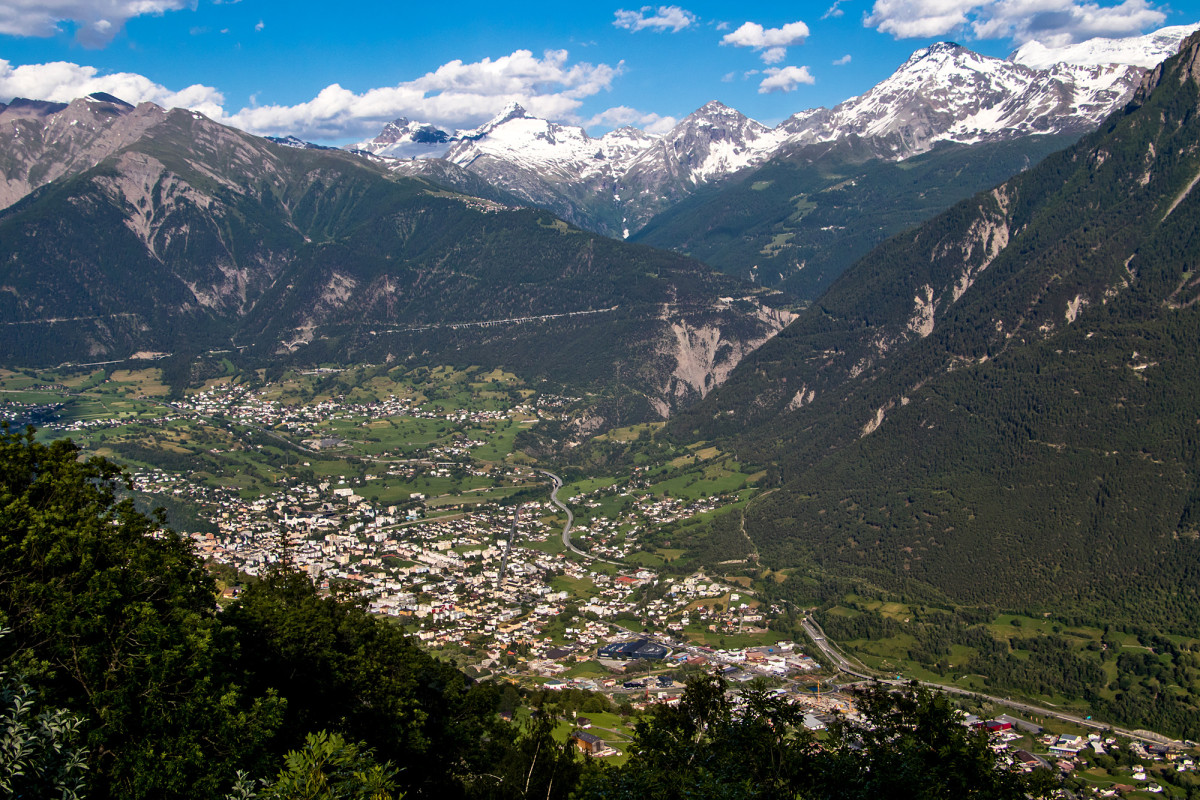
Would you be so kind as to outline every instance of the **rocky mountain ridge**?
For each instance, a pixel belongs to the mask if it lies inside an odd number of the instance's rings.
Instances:
[[[855,265],[789,327],[749,357],[720,389],[670,423],[679,438],[715,441],[772,470],[777,490],[750,504],[743,523],[746,533],[771,567],[816,564],[824,571],[964,603],[1008,604],[1040,612],[1062,602],[1104,616],[1161,607],[1158,622],[1196,631],[1200,618],[1192,611],[1200,559],[1200,451],[1196,436],[1200,282],[1194,272],[1199,214],[1200,39],[1190,36],[1179,54],[1151,70],[1128,102],[1079,142],[993,189],[963,201],[918,228],[890,239]]]
[[[791,320],[766,294],[685,257],[588,233],[487,187],[484,197],[453,192],[442,183],[393,175],[375,161],[336,149],[302,147],[294,141],[272,142],[214,122],[195,112],[94,96],[67,105],[17,101],[0,110],[7,207],[0,209],[0,346],[13,365],[120,360],[139,352],[190,354],[207,349],[235,351],[264,363],[410,359],[498,364],[568,386],[608,387],[616,374],[625,402],[609,415],[615,420],[663,417],[708,393],[747,354]]]
[[[92,167],[119,149],[137,140],[148,130],[162,122],[168,112],[153,104],[145,103],[135,107],[107,94],[98,93],[73,100],[70,104],[15,98],[8,105],[0,104],[0,176],[0,208],[8,207],[34,190],[58,178]]]
[[[626,127],[592,139],[583,128],[532,118],[519,105],[511,105],[478,129],[451,134],[402,119],[388,125],[378,137],[349,147],[380,156],[404,156],[391,165],[399,174],[420,174],[428,169],[411,156],[442,158],[529,202],[540,205],[581,226],[613,236],[629,236],[658,213],[702,187],[800,146],[858,138],[866,140],[881,158],[902,159],[925,152],[940,142],[977,143],[1042,134],[1085,133],[1128,99],[1148,67],[1175,50],[1196,25],[1165,28],[1147,36],[1116,40],[1099,39],[1055,50],[1030,43],[1005,60],[980,55],[951,42],[918,49],[893,75],[862,95],[833,107],[800,111],[771,129],[720,103],[710,102],[658,137]]]

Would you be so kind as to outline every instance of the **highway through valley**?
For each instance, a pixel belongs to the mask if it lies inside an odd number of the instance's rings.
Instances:
[[[978,697],[1031,715],[1049,717],[1099,731],[1110,730],[1116,734],[1150,744],[1165,744],[1183,748],[1184,742],[1148,731],[1123,729],[1103,722],[1015,700],[995,696],[954,686],[924,681],[916,681],[921,685],[935,690],[957,695]],[[862,665],[850,661],[828,638],[817,622],[810,616],[806,616],[802,624],[807,635],[838,670],[851,676],[868,681],[877,681],[883,684],[900,687],[912,683],[903,679],[882,679],[875,675],[868,673]]]
[[[964,696],[974,696],[1034,716],[1049,717],[1099,731],[1107,730],[1119,735],[1150,744],[1165,744],[1183,748],[1186,743],[1148,731],[1123,729],[1103,722],[1024,702],[995,696],[955,686],[923,681],[916,681],[921,685],[934,690]],[[807,635],[838,671],[858,679],[898,687],[908,686],[912,682],[901,678],[884,679],[870,672],[864,665],[849,658],[830,640],[815,619],[806,614],[802,624]],[[548,471],[540,471],[552,481],[551,503],[567,515],[562,534],[562,542],[569,551],[584,558],[595,559],[619,566],[625,566],[617,562],[591,555],[575,546],[570,536],[575,516],[568,506],[559,499],[558,492],[563,486],[562,478]],[[666,640],[663,644],[678,647],[679,643]],[[620,628],[630,635],[647,635]],[[657,636],[649,635],[650,640],[660,640]],[[688,651],[699,650],[687,646]]]

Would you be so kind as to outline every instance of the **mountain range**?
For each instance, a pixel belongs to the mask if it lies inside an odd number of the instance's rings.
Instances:
[[[1147,63],[1175,47],[1189,28],[1174,28],[1135,40],[1093,41],[1068,52],[1079,64],[1063,65],[1057,52],[1027,45],[1008,60],[988,59],[948,42],[917,51],[885,83],[832,109],[809,110],[770,128],[713,102],[659,138],[627,127],[594,140],[579,128],[532,118],[516,105],[475,130],[449,134],[400,120],[377,139],[345,152],[286,139],[267,140],[217,124],[200,114],[96,94],[67,104],[16,99],[0,109],[0,169],[5,179],[0,198],[0,316],[14,350],[34,362],[121,358],[141,350],[240,347],[267,354],[411,356],[415,353],[486,357],[583,381],[632,379],[641,413],[664,416],[712,390],[742,358],[792,319],[777,297],[766,302],[752,283],[782,284],[814,297],[870,245],[1023,168],[1090,127],[1131,94]],[[555,197],[620,216],[622,226],[675,204],[647,227],[647,242],[702,254],[751,284],[719,276],[694,261],[587,233],[523,205],[555,206]],[[743,245],[730,260],[776,259],[779,280],[723,263],[711,243],[716,221]],[[770,225],[721,218],[722,207],[748,208],[760,198]],[[455,325],[530,318],[549,325],[497,331]],[[446,148],[444,157],[400,160],[385,155],[410,146]],[[829,239],[821,248],[805,238],[817,232]],[[586,343],[611,343],[589,356]]]
[[[43,365],[169,352],[184,365],[204,349],[237,350],[249,365],[348,361],[490,364],[597,393],[596,412],[545,448],[567,460],[658,446],[654,436],[575,447],[592,431],[627,421],[671,417],[660,436],[731,456],[762,473],[762,492],[725,512],[645,531],[644,546],[735,551],[709,562],[756,562],[763,592],[864,590],[901,599],[915,609],[1002,608],[1106,630],[1113,625],[1132,635],[1200,637],[1200,233],[1200,35],[1170,29],[1143,41],[1076,45],[1065,68],[1059,54],[1029,45],[1003,62],[946,43],[917,51],[890,80],[833,109],[804,112],[770,129],[716,103],[705,106],[661,138],[626,129],[594,141],[580,129],[534,119],[516,106],[477,130],[448,135],[408,122],[393,126],[390,143],[445,148],[444,158],[395,159],[364,144],[351,152],[256,137],[191,113],[96,94],[65,105],[18,99],[0,109],[0,344],[14,364]],[[1087,685],[1083,699],[1134,723],[1194,731],[1197,672],[1192,650],[1170,676],[1158,657],[1135,688],[1126,652],[1115,655],[1117,680]],[[777,282],[813,298],[796,313],[746,264],[779,269]],[[748,280],[728,276],[689,256],[623,240],[627,229],[649,243],[695,252]],[[1153,67],[1137,60],[1181,42],[1180,53]],[[532,205],[548,207],[617,236],[603,236]]]
[[[627,236],[640,230],[650,219],[702,187],[806,145],[862,139],[875,156],[897,161],[927,151],[939,143],[971,144],[1050,134],[1082,135],[1128,98],[1146,70],[1174,52],[1196,25],[1165,28],[1147,36],[1116,40],[1100,39],[1058,50],[1030,42],[1005,60],[980,55],[953,43],[941,43],[916,51],[893,75],[862,95],[833,107],[800,111],[771,128],[715,101],[695,111],[666,133],[657,136],[626,127],[593,139],[582,128],[534,118],[514,103],[480,128],[449,133],[426,124],[397,119],[372,139],[348,146],[358,152],[397,158],[390,167],[401,174],[456,174],[458,167],[578,225],[611,236]],[[433,158],[446,162],[435,167],[422,161]]]
[[[1102,625],[1121,620],[1195,636],[1200,630],[1196,589],[1200,566],[1200,468],[1197,342],[1200,331],[1195,263],[1200,225],[1200,153],[1200,35],[1188,39],[1179,55],[1150,71],[1128,102],[1075,145],[881,245],[851,268],[788,328],[741,364],[724,386],[668,423],[681,441],[714,440],[772,471],[773,490],[749,504],[741,527],[768,564],[808,566],[942,602],[1023,608],[1038,614],[1069,607]]]
[[[0,108],[3,191],[0,200],[0,314],[8,349],[30,364],[123,358],[135,353],[240,348],[264,357],[339,360],[351,357],[485,360],[570,382],[616,387],[637,400],[608,420],[668,415],[711,392],[745,356],[791,321],[783,300],[753,285],[777,282],[813,298],[870,245],[1021,169],[1095,125],[1106,110],[1128,97],[1146,62],[1175,47],[1187,29],[1174,27],[1135,41],[1088,43],[1070,68],[1044,49],[1025,48],[1006,61],[985,58],[951,43],[920,49],[887,82],[838,106],[796,114],[772,130],[718,103],[709,103],[661,137],[626,128],[593,140],[580,128],[533,119],[516,105],[480,128],[447,136],[428,126],[398,121],[383,138],[345,152],[286,138],[269,141],[216,123],[198,113],[95,94],[67,104],[18,99]],[[787,219],[754,229],[754,219],[730,226],[730,236],[789,266],[774,282],[759,271],[718,264],[746,281],[723,277],[693,260],[586,232],[526,204],[555,208],[561,198],[632,225],[671,203],[674,216],[645,227],[660,247],[701,250],[676,209],[689,208],[691,229],[713,209],[678,202],[692,193],[721,207],[756,194],[768,219],[782,208]],[[400,146],[446,147],[445,157],[397,160],[385,152]],[[833,235],[810,265],[794,254],[812,232]],[[756,258],[744,248],[730,260]]]
[[[429,359],[441,362],[494,363],[576,385],[621,386],[625,415],[662,416],[708,392],[741,358],[792,319],[763,293],[682,256],[586,233],[538,209],[457,193],[424,180],[396,176],[377,164],[338,150],[302,148],[272,142],[213,122],[198,113],[92,95],[64,105],[17,100],[0,110],[0,139],[8,207],[0,213],[0,314],[4,349],[17,364],[119,360],[141,352],[192,354],[207,349],[238,349],[266,360]]]

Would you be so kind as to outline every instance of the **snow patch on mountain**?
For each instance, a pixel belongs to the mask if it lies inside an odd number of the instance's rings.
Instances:
[[[366,152],[378,156],[396,158],[441,158],[457,138],[427,123],[413,122],[405,118],[401,118],[388,123],[378,135],[372,139],[350,145],[346,149]]]
[[[1030,41],[1005,60],[981,55],[949,41],[917,50],[894,74],[865,93],[833,107],[802,110],[772,129],[718,102],[709,102],[661,136],[626,127],[594,139],[581,127],[537,119],[513,102],[481,127],[449,134],[426,124],[401,119],[387,125],[377,138],[350,147],[377,156],[444,159],[530,202],[549,208],[568,220],[614,236],[626,235],[700,186],[760,164],[789,148],[861,137],[882,156],[898,160],[925,152],[940,142],[971,144],[1039,134],[1084,133],[1131,97],[1147,68],[1174,53],[1196,25],[1169,27],[1145,36],[1117,40],[1096,39],[1062,48],[1048,48]],[[397,163],[393,169],[409,174],[414,168]]]
[[[1058,64],[1068,64],[1078,66],[1095,66],[1111,64],[1125,64],[1149,69],[1177,52],[1182,42],[1186,37],[1200,28],[1200,22],[1189,25],[1167,27],[1143,36],[1115,39],[1098,37],[1080,43],[1059,47],[1047,47],[1037,41],[1031,41],[1021,46],[1009,56],[1009,60],[1034,69],[1046,69]]]
[[[923,153],[938,142],[972,143],[1037,134],[1083,131],[1095,125],[1133,91],[1144,70],[1139,66],[1116,64],[1085,66],[1056,63],[1042,70],[978,54],[959,45],[945,41],[917,51],[894,74],[863,95],[844,101],[826,114],[807,112],[787,120],[788,142],[802,144],[832,141],[852,135],[884,141],[895,159]]]
[[[512,103],[498,115],[478,129],[460,132],[456,142],[444,156],[447,160],[467,168],[476,160],[487,157],[504,161],[517,167],[569,178],[588,178],[600,175],[614,175],[654,141],[653,136],[631,128],[623,128],[596,139],[590,137],[582,127],[560,124],[529,116],[521,106]]]

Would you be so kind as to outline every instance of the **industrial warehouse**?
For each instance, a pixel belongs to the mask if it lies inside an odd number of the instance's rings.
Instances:
[[[597,655],[601,658],[624,660],[638,659],[649,660],[660,660],[666,657],[669,652],[667,647],[650,641],[644,637],[633,641],[611,643],[600,648]]]

